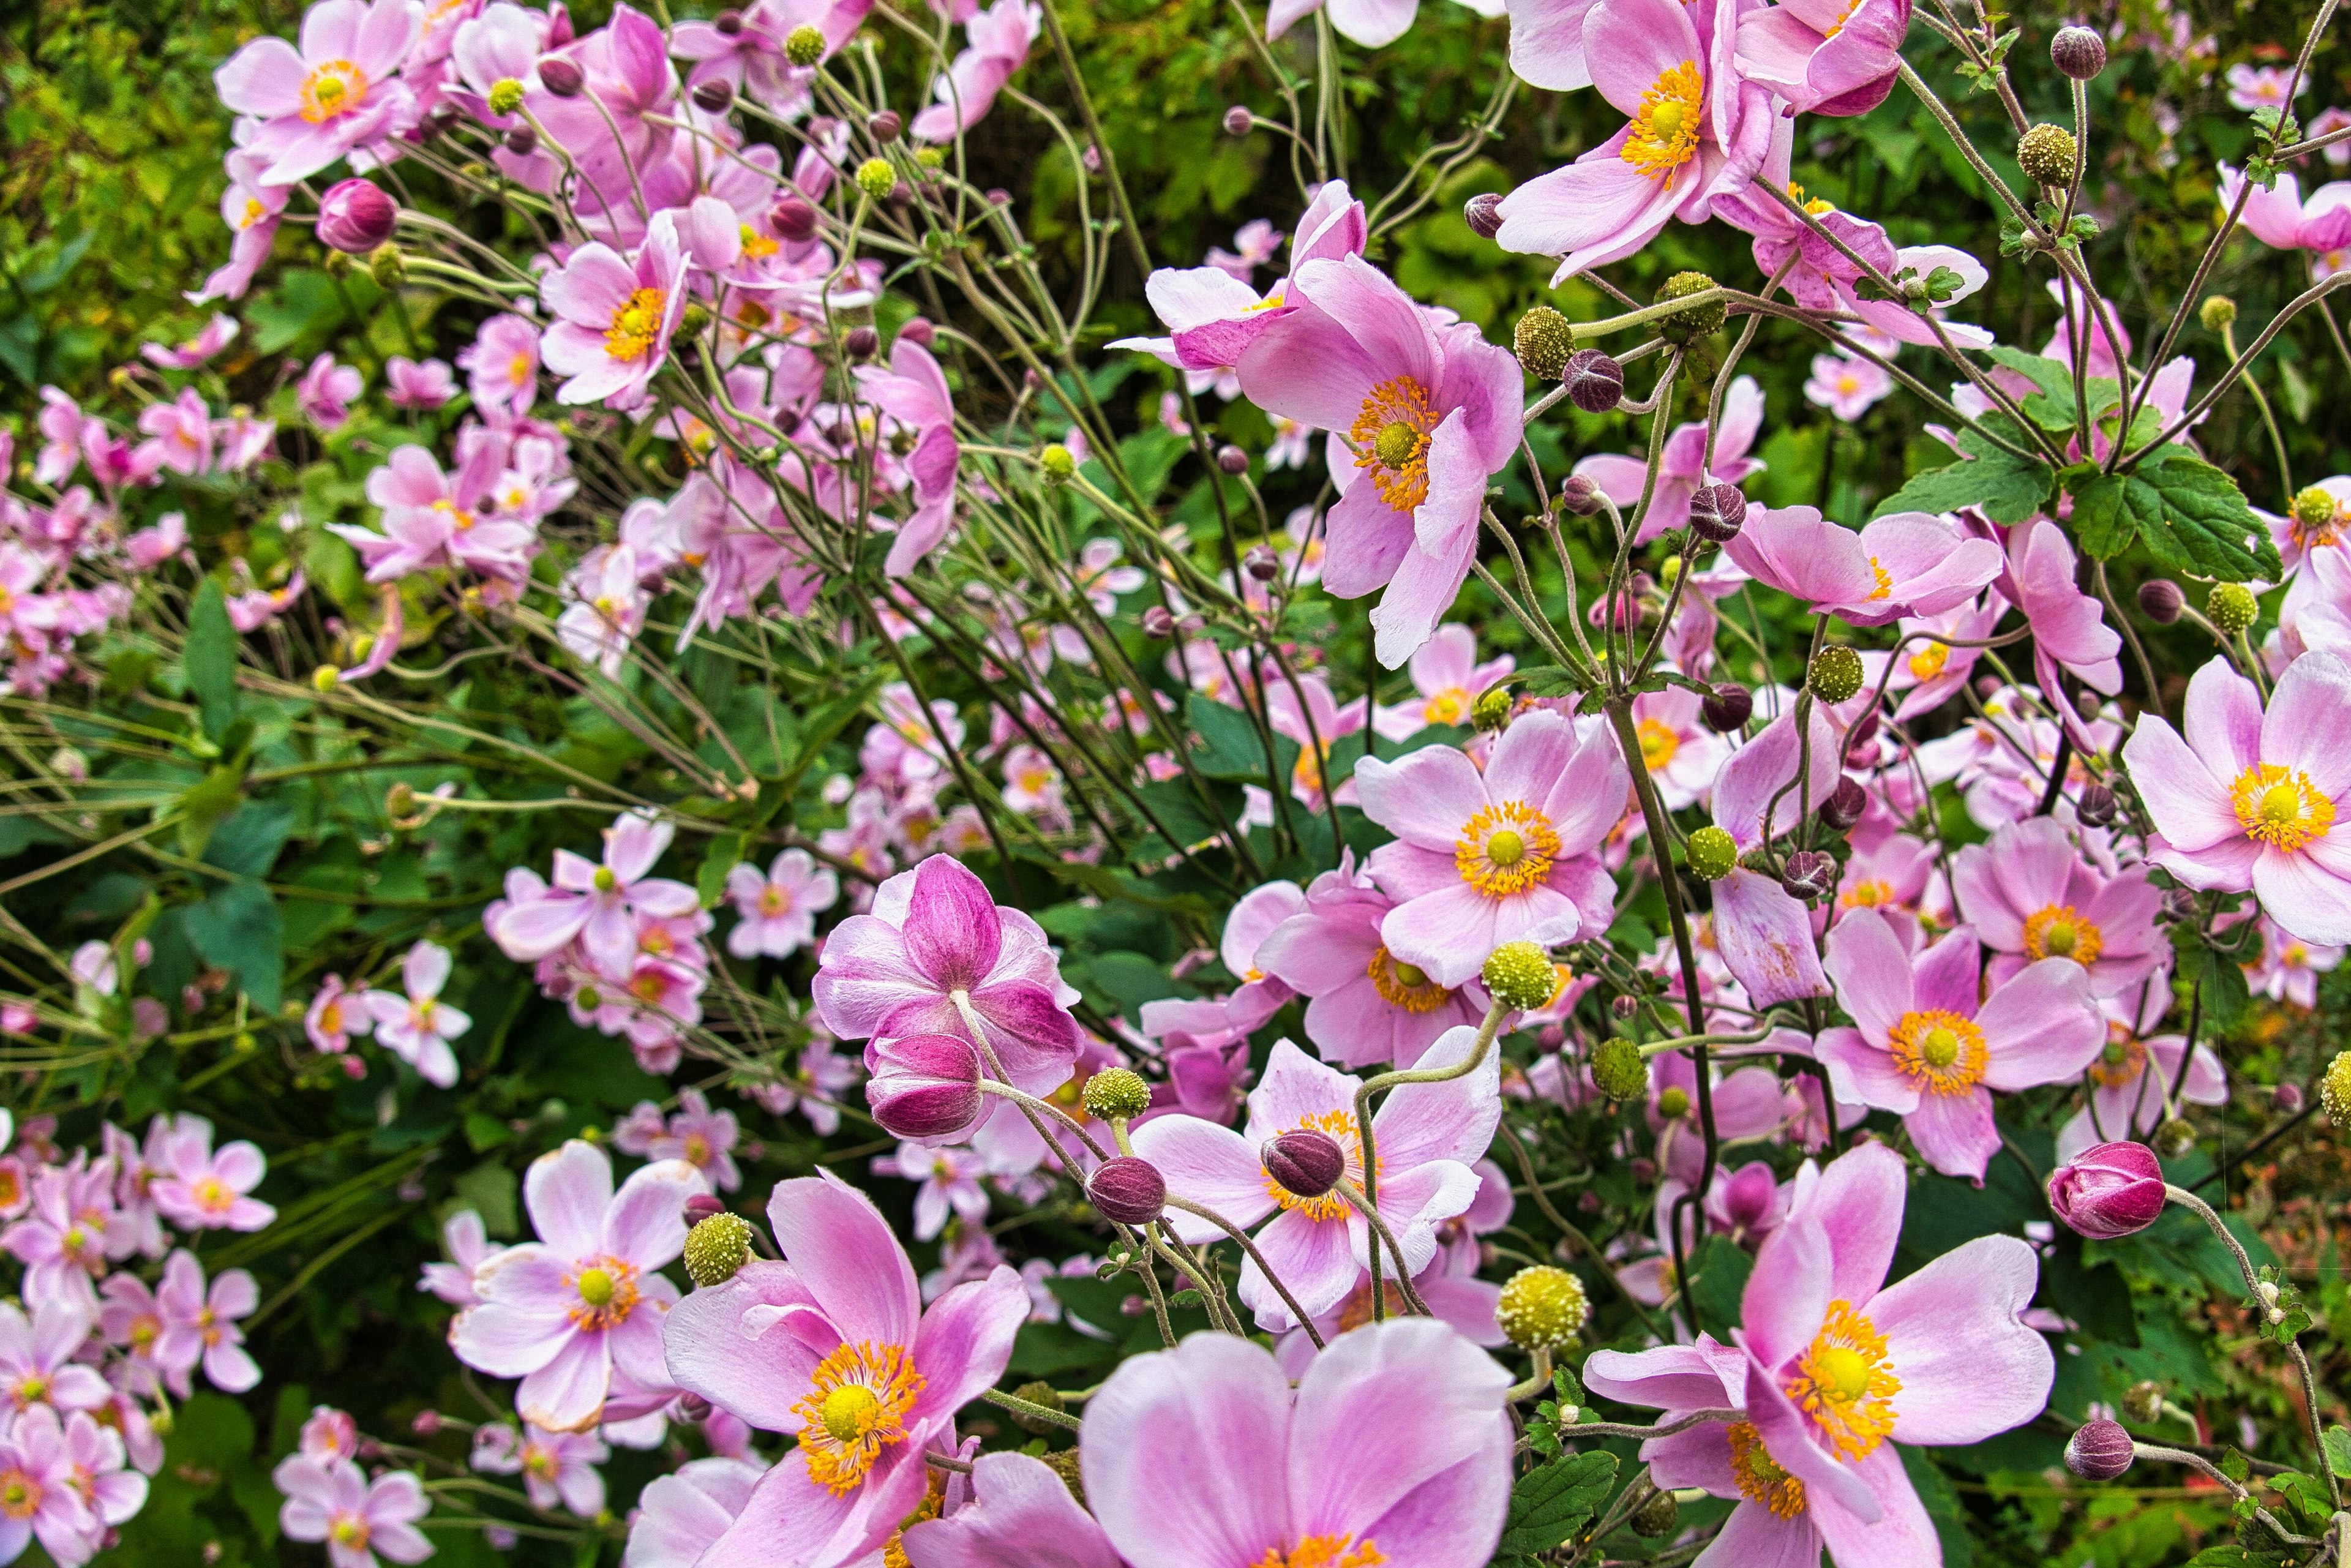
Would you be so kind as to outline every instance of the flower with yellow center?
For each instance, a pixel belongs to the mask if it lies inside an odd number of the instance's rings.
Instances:
[[[1281,1186],[1269,1172],[1260,1172],[1267,1193],[1282,1209],[1301,1211],[1310,1218],[1321,1222],[1343,1219],[1352,1210],[1342,1187],[1351,1186],[1361,1188],[1364,1178],[1363,1151],[1358,1124],[1351,1110],[1341,1108],[1303,1115],[1295,1127],[1279,1131],[1314,1131],[1325,1134],[1340,1145],[1343,1160],[1341,1182],[1327,1192],[1312,1197],[1301,1197]]]
[[[1423,709],[1424,721],[1430,725],[1458,725],[1468,713],[1471,700],[1465,688],[1455,686],[1446,688],[1426,699]]]
[[[1302,746],[1293,769],[1293,783],[1297,789],[1314,799],[1321,799],[1326,788],[1325,767],[1328,747]]]
[[[2109,1040],[2086,1070],[2094,1083],[2102,1088],[2125,1089],[2137,1081],[2145,1068],[2148,1056],[2147,1046],[2121,1024],[2109,1024]]]
[[[1681,745],[1680,737],[1671,727],[1656,718],[1644,718],[1636,725],[1636,734],[1646,768],[1653,774],[1670,765]]]
[[[793,907],[792,893],[786,887],[772,883],[766,885],[759,895],[758,907],[763,916],[775,917],[787,913]]]
[[[1399,376],[1376,383],[1367,394],[1347,435],[1358,467],[1367,470],[1380,497],[1395,509],[1407,511],[1418,507],[1427,497],[1429,482],[1426,461],[1430,436],[1440,421],[1428,389],[1410,376]]]
[[[446,497],[432,502],[429,509],[444,517],[455,531],[461,533],[472,529],[476,519],[473,513],[461,507]]]
[[[605,337],[606,352],[611,359],[627,361],[641,358],[653,346],[659,336],[666,310],[666,292],[659,287],[650,287],[636,288],[614,312]]]
[[[1742,1497],[1763,1505],[1777,1518],[1791,1519],[1803,1512],[1805,1502],[1804,1484],[1773,1461],[1763,1445],[1759,1429],[1748,1421],[1732,1422],[1725,1431],[1731,1451],[1731,1467]]]
[[[1620,156],[1648,178],[1663,178],[1667,189],[1671,189],[1682,166],[1695,155],[1704,124],[1704,80],[1695,61],[1685,61],[1666,70],[1645,94],[1620,150]]]
[[[300,118],[315,125],[357,109],[365,99],[371,85],[366,75],[350,60],[337,59],[324,62],[308,69],[300,90]]]
[[[1890,883],[1883,879],[1865,879],[1855,883],[1840,895],[1839,902],[1842,908],[1880,908],[1893,905],[1898,902],[1896,891]]]
[[[1921,683],[1931,681],[1939,676],[1947,666],[1950,653],[1949,646],[1938,643],[1929,643],[1909,655],[1906,664],[1911,674]]]
[[[2257,764],[2244,770],[2231,788],[2234,811],[2246,834],[2261,843],[2286,852],[2298,851],[2332,830],[2335,810],[2333,801],[2321,793],[2306,773],[2274,764]]]
[[[1834,1446],[1851,1460],[1865,1459],[1884,1440],[1896,1421],[1892,1401],[1903,1385],[1888,1364],[1886,1337],[1846,1300],[1832,1301],[1819,1333],[1797,1361],[1795,1374],[1782,1388]]]
[[[590,1260],[567,1278],[567,1283],[575,1294],[575,1301],[567,1308],[567,1317],[580,1329],[590,1332],[609,1330],[626,1321],[640,1301],[637,1266],[616,1257],[603,1256]]]
[[[1352,1537],[1340,1535],[1306,1536],[1286,1552],[1270,1547],[1252,1568],[1374,1568],[1388,1560],[1370,1538],[1356,1542]]]
[[[1791,199],[1801,206],[1806,214],[1817,217],[1836,211],[1834,204],[1824,198],[1807,198],[1805,187],[1799,183],[1790,182],[1785,188]]]
[[[1456,865],[1462,879],[1485,896],[1497,899],[1518,894],[1546,880],[1562,844],[1547,815],[1523,802],[1511,800],[1480,810],[1461,828],[1456,845]]]
[[[371,1526],[363,1515],[345,1512],[334,1515],[329,1528],[329,1538],[336,1545],[355,1552],[365,1552],[371,1535]]]
[[[1384,1001],[1416,1015],[1425,1014],[1445,1005],[1451,992],[1433,982],[1420,967],[1395,960],[1384,944],[1376,948],[1366,969],[1376,991]]]
[[[1889,1048],[1897,1066],[1920,1092],[1948,1096],[1970,1093],[1982,1078],[1989,1056],[1983,1032],[1973,1021],[1944,1009],[1907,1011],[1889,1031]]]
[[[1867,601],[1882,601],[1891,597],[1892,580],[1890,574],[1874,555],[1868,559],[1875,578],[1876,585],[1873,591],[1867,597]]]
[[[240,219],[233,225],[241,231],[249,228],[267,214],[267,209],[257,198],[248,197]]]
[[[870,1343],[840,1345],[813,1370],[810,1392],[793,1407],[805,1422],[799,1439],[810,1477],[839,1496],[861,1484],[883,1451],[908,1437],[904,1422],[925,1383],[904,1347],[893,1344],[877,1346]]]
[[[753,260],[763,260],[776,254],[780,247],[779,242],[747,225],[742,225],[739,229],[743,255]]]
[[[2103,933],[2097,925],[2082,917],[2074,906],[2051,904],[2030,915],[2023,924],[2022,939],[2025,954],[2033,960],[2053,957],[2069,958],[2086,967],[2099,958],[2103,946]]]
[[[922,1501],[905,1517],[885,1542],[883,1551],[884,1568],[911,1568],[911,1563],[904,1549],[904,1534],[906,1530],[916,1524],[940,1518],[943,1505],[945,1472],[934,1469],[928,1472],[925,1496]]]

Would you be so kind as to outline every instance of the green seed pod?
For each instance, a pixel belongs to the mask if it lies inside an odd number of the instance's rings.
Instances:
[[[1589,1318],[1589,1301],[1578,1277],[1558,1267],[1540,1265],[1520,1270],[1501,1290],[1496,1310],[1497,1322],[1510,1343],[1522,1350],[1561,1350],[1573,1344]]]
[[[1721,880],[1737,867],[1739,851],[1736,842],[1729,832],[1718,826],[1708,825],[1691,832],[1686,845],[1687,862],[1691,872],[1701,879],[1710,883]]]
[[[2232,326],[2237,318],[2238,308],[2232,298],[2224,295],[2215,294],[2206,298],[2199,308],[2199,320],[2206,329],[2218,332]]]
[[[1646,1092],[1648,1082],[1648,1071],[1635,1042],[1618,1036],[1600,1041],[1593,1051],[1589,1068],[1595,1086],[1606,1099],[1622,1102],[1639,1098]]]
[[[1151,1093],[1148,1082],[1130,1069],[1113,1068],[1096,1073],[1087,1080],[1081,1093],[1081,1105],[1089,1114],[1103,1121],[1129,1120],[1143,1113],[1150,1106]]]
[[[1483,966],[1481,977],[1491,997],[1505,1007],[1522,1011],[1546,1007],[1560,989],[1559,977],[1545,949],[1532,941],[1508,942],[1493,950]]]
[[[2168,1160],[2179,1160],[2194,1150],[2197,1141],[2194,1127],[2183,1118],[2174,1117],[2165,1121],[2158,1127],[2151,1140],[2152,1146],[2159,1156]]]
[[[2208,596],[2206,612],[2214,627],[2225,636],[2232,637],[2249,629],[2258,618],[2259,607],[2254,594],[2241,583],[2215,583]]]
[[[854,178],[859,189],[876,202],[887,199],[896,189],[898,183],[896,172],[887,161],[879,157],[866,160],[857,169]]]
[[[750,1256],[751,1228],[747,1221],[737,1215],[722,1212],[706,1217],[694,1226],[684,1242],[684,1260],[689,1276],[698,1288],[713,1288],[732,1279]]]
[[[2016,154],[2020,166],[2030,180],[2040,185],[2068,186],[2072,182],[2078,152],[2077,141],[2071,132],[2054,123],[2041,123],[2028,130],[2017,143]]]
[[[387,242],[378,247],[369,256],[367,264],[370,276],[378,286],[387,289],[396,287],[405,279],[403,256],[396,244]]]
[[[1507,687],[1496,685],[1480,694],[1472,706],[1472,723],[1479,731],[1498,731],[1507,727],[1515,700]]]
[[[1515,352],[1524,371],[1538,381],[1547,382],[1560,380],[1574,346],[1573,328],[1559,310],[1547,306],[1536,306],[1520,319],[1514,333]]]
[[[2338,1129],[2351,1131],[2351,1051],[2344,1051],[2335,1056],[2321,1082],[2319,1093],[2325,1114]]]
[[[1808,674],[1808,685],[1817,699],[1831,704],[1845,702],[1858,693],[1864,682],[1864,669],[1858,655],[1853,649],[1841,645],[1823,647],[1813,660]]]
[[[1025,1384],[1012,1391],[1013,1397],[1057,1413],[1066,1408],[1061,1396],[1050,1384],[1040,1380]],[[1041,1437],[1063,1429],[1057,1425],[1018,1412],[1010,1412],[1013,1421],[1024,1430]]]
[[[1651,1540],[1662,1539],[1674,1533],[1678,1525],[1678,1505],[1672,1490],[1659,1490],[1635,1509],[1630,1519],[1630,1527],[1635,1535]]]
[[[794,66],[805,68],[815,66],[822,59],[826,51],[826,40],[821,31],[813,24],[802,23],[792,29],[784,42],[784,51],[789,61]]]
[[[1048,481],[1053,483],[1066,482],[1075,475],[1077,465],[1074,456],[1065,445],[1052,444],[1044,448],[1040,455],[1040,463]]]
[[[488,106],[492,113],[501,116],[510,115],[522,107],[526,89],[524,84],[517,78],[506,78],[494,82],[487,97]]]
[[[1685,346],[1719,330],[1727,322],[1728,304],[1719,299],[1673,313],[1656,323],[1658,333],[1669,342]],[[1686,271],[1669,277],[1657,292],[1656,302],[1664,303],[1716,288],[1716,280],[1700,272]]]

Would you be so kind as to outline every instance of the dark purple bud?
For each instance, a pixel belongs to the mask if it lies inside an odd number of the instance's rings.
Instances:
[[[1103,1217],[1122,1225],[1140,1226],[1159,1218],[1165,1208],[1167,1193],[1165,1179],[1154,1165],[1139,1157],[1124,1156],[1110,1159],[1092,1174],[1086,1185],[1089,1200]]]
[[[2290,1115],[2298,1113],[2303,1107],[2304,1097],[2301,1086],[2292,1082],[2281,1082],[2273,1089],[2273,1106],[2278,1113]]]
[[[705,1193],[697,1193],[686,1198],[684,1205],[684,1217],[689,1228],[712,1216],[725,1211],[725,1205],[717,1197]]]
[[[1864,753],[1875,739],[1880,727],[1879,714],[1873,709],[1865,713],[1854,725],[1847,734],[1845,741],[1845,755],[1849,759]]]
[[[2100,694],[2092,689],[2085,687],[2074,695],[2074,705],[2079,716],[2086,721],[2095,720],[2105,706],[2105,698]]]
[[[1602,350],[1588,348],[1575,350],[1568,356],[1562,377],[1570,402],[1584,412],[1596,414],[1611,412],[1622,402],[1624,389],[1624,372],[1620,362]]]
[[[2086,81],[2101,74],[2108,62],[2105,42],[2099,33],[2086,26],[2068,26],[2058,30],[2053,37],[2050,47],[2052,60],[2062,73],[2074,79]]]
[[[1783,871],[1782,887],[1791,896],[1806,901],[1825,897],[1834,891],[1838,876],[1837,863],[1830,854],[1817,851],[1800,851],[1788,856]]]
[[[980,1059],[970,1042],[957,1036],[917,1035],[896,1040],[875,1040],[865,1051],[870,1073],[865,1092],[876,1121],[892,1135],[904,1138],[946,1137],[967,1129],[978,1118],[982,1106]]]
[[[744,30],[745,21],[740,11],[730,8],[721,11],[714,19],[714,26],[721,35],[732,37],[739,35]]]
[[[935,337],[935,328],[926,318],[914,317],[907,321],[898,329],[898,340],[909,342],[926,349],[932,345]]]
[[[2064,1462],[2069,1471],[2085,1479],[2103,1481],[2116,1480],[2131,1469],[2135,1458],[2134,1441],[2120,1423],[2104,1417],[2091,1420],[2076,1429],[2065,1447]]]
[[[813,204],[799,197],[788,195],[778,200],[768,210],[768,222],[778,237],[790,243],[805,243],[816,238],[820,226],[818,211]]]
[[[1562,483],[1558,505],[1561,510],[1570,515],[1583,517],[1596,515],[1602,507],[1598,485],[1587,476],[1572,475]]]
[[[1227,444],[1217,449],[1216,459],[1219,470],[1226,475],[1237,476],[1247,474],[1249,466],[1249,459],[1247,452],[1237,444]]]
[[[1636,1156],[1627,1163],[1627,1172],[1636,1183],[1644,1185],[1655,1179],[1656,1173],[1656,1166],[1654,1160],[1646,1156]]]
[[[505,134],[505,144],[508,151],[518,157],[528,157],[536,152],[538,144],[537,131],[527,121],[514,126]]]
[[[692,89],[691,96],[696,107],[708,113],[715,114],[724,113],[734,100],[734,89],[731,84],[723,78],[715,78],[698,84]]]
[[[1816,812],[1823,823],[1834,831],[1844,832],[1859,821],[1866,809],[1867,798],[1863,787],[1850,777],[1842,779]]]
[[[2153,1150],[2137,1142],[2115,1142],[2095,1145],[2056,1169],[2048,1179],[2048,1199],[2055,1217],[2079,1234],[2093,1239],[2109,1239],[2136,1233],[2158,1219],[2166,1203],[2166,1186],[2160,1165]]]
[[[2141,583],[2137,592],[2137,601],[2144,614],[2158,624],[2171,624],[2179,620],[2185,606],[2184,595],[2179,585],[2169,580],[2152,579]]]
[[[867,127],[870,133],[877,143],[887,144],[896,140],[903,131],[904,123],[902,117],[894,110],[882,110],[869,118]]]
[[[1698,487],[1692,496],[1689,513],[1691,531],[1698,537],[1716,544],[1724,544],[1737,536],[1742,527],[1747,509],[1745,496],[1734,486],[1714,482]]]
[[[681,1396],[676,1402],[675,1408],[680,1418],[687,1422],[698,1424],[707,1419],[713,1408],[708,1400],[699,1396],[688,1393]]]
[[[879,348],[878,332],[872,326],[858,326],[851,329],[843,338],[843,350],[850,358],[862,360],[872,357]]]
[[[1497,235],[1502,222],[1499,210],[1502,198],[1498,193],[1485,193],[1470,197],[1464,206],[1464,220],[1469,229],[1480,238],[1492,239]]]
[[[1259,582],[1270,582],[1279,576],[1280,569],[1279,558],[1271,549],[1262,544],[1250,548],[1244,557],[1244,567],[1249,576]]]
[[[1255,117],[1246,106],[1235,105],[1228,109],[1223,118],[1223,127],[1228,134],[1237,137],[1249,135],[1255,126]]]
[[[321,243],[346,255],[368,255],[392,238],[398,209],[392,198],[367,179],[355,177],[344,180],[329,189],[320,200],[317,234]]]
[[[1166,606],[1155,604],[1145,608],[1141,616],[1141,626],[1146,635],[1155,639],[1165,639],[1173,635],[1176,628],[1174,614]]]
[[[1302,1198],[1318,1197],[1331,1191],[1344,1175],[1346,1161],[1343,1147],[1329,1134],[1303,1129],[1282,1134],[1260,1145],[1260,1162],[1268,1176],[1287,1192]]]
[[[1710,695],[1701,702],[1701,718],[1708,728],[1718,733],[1732,733],[1741,729],[1751,716],[1754,706],[1753,697],[1748,688],[1734,683],[1724,683],[1716,685]]]
[[[2077,800],[2075,809],[2077,818],[2085,826],[2104,827],[2110,824],[2116,817],[2118,807],[2116,797],[2111,789],[2102,784],[2092,783],[2085,786]]]
[[[1620,994],[1611,999],[1611,1013],[1620,1020],[1630,1020],[1637,1015],[1640,1004],[1638,998],[1629,994]]]
[[[564,57],[551,57],[540,60],[538,68],[539,81],[548,92],[559,99],[569,99],[579,96],[585,87],[584,71],[573,61]]]

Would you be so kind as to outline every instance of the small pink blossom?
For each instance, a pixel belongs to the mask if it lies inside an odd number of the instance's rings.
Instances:
[[[287,1499],[279,1512],[279,1526],[290,1540],[326,1542],[331,1568],[378,1568],[377,1554],[398,1563],[415,1563],[433,1554],[434,1546],[414,1525],[432,1507],[416,1475],[407,1470],[387,1470],[370,1482],[349,1459],[319,1460],[297,1453],[279,1463],[271,1479]]]
[[[456,1307],[464,1308],[477,1305],[481,1299],[475,1288],[475,1279],[479,1267],[501,1250],[489,1242],[484,1222],[478,1212],[467,1207],[450,1216],[442,1226],[443,1245],[448,1262],[424,1264],[417,1287]]]
[[[425,1081],[444,1089],[455,1084],[459,1067],[449,1042],[471,1029],[471,1016],[438,999],[454,967],[448,949],[422,939],[411,948],[402,966],[405,994],[372,988],[361,999],[374,1022],[376,1041],[413,1067]]]
[[[397,74],[422,29],[423,7],[413,0],[320,0],[303,18],[300,49],[271,36],[251,41],[215,72],[216,87],[227,108],[259,121],[257,133],[244,144],[269,162],[257,178],[272,185],[290,185],[325,168],[352,150],[402,131],[414,111],[413,96]]]
[[[654,214],[643,246],[628,259],[600,241],[580,246],[561,268],[548,272],[541,283],[541,301],[557,320],[539,345],[548,368],[567,379],[557,395],[563,404],[602,403],[631,409],[643,402],[651,378],[664,361],[686,302],[686,277],[674,214],[665,211]]]
[[[592,1433],[553,1432],[528,1424],[518,1435],[513,1426],[495,1421],[475,1429],[469,1462],[474,1469],[489,1474],[521,1475],[532,1506],[549,1512],[559,1505],[581,1519],[594,1519],[603,1511],[606,1492],[603,1479],[597,1468],[610,1458],[610,1448]]]
[[[727,874],[726,890],[739,918],[727,938],[728,950],[737,957],[785,957],[813,941],[816,915],[832,907],[839,896],[839,878],[831,867],[820,865],[806,850],[792,848],[780,852],[764,874],[749,863],[737,865]]]
[[[338,364],[330,352],[323,352],[313,361],[297,385],[297,400],[299,409],[323,431],[331,432],[342,426],[350,417],[350,403],[359,396],[364,383],[361,372],[355,368]],[[378,5],[391,5],[393,0],[377,0]]]
[[[437,359],[428,359],[420,363],[403,356],[392,355],[385,362],[387,385],[386,401],[394,406],[421,411],[437,410],[451,400],[456,391],[449,364]]]
[[[206,1287],[204,1270],[191,1252],[179,1249],[169,1256],[154,1299],[165,1324],[156,1352],[158,1360],[167,1364],[201,1364],[208,1382],[226,1393],[243,1393],[257,1385],[262,1375],[259,1367],[243,1347],[244,1336],[235,1321],[253,1314],[260,1301],[252,1276],[241,1268],[224,1270]]]
[[[1807,400],[1830,411],[1838,420],[1850,423],[1858,421],[1871,407],[1895,391],[1892,374],[1876,362],[1847,352],[1816,355],[1812,361],[1812,374],[1803,386]]]

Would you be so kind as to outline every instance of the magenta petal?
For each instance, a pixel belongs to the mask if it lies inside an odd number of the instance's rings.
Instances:
[[[1831,1242],[1830,1293],[1832,1298],[1862,1304],[1876,1294],[1890,1266],[1899,1238],[1907,1196],[1907,1168],[1902,1157],[1886,1144],[1862,1144],[1828,1164],[1804,1198],[1801,1212],[1819,1225]]]
[[[795,1273],[843,1340],[910,1347],[915,1337],[920,1306],[914,1272],[902,1247],[870,1198],[826,1169],[815,1176],[779,1181],[770,1197],[768,1212],[773,1237]]]
[[[1795,1357],[1817,1336],[1829,1307],[1833,1248],[1826,1231],[1805,1216],[1793,1216],[1768,1237],[1759,1253],[1742,1298],[1742,1322],[1750,1352],[1766,1366],[1778,1369]]]
[[[909,957],[917,969],[944,990],[969,989],[993,968],[1001,946],[1002,930],[992,897],[978,878],[953,856],[939,854],[925,859],[917,869],[904,935]]]
[[[668,1380],[764,1431],[797,1432],[806,1420],[793,1407],[809,1393],[812,1370],[831,1344],[817,1350],[792,1330],[789,1317],[747,1332],[744,1314],[758,1308],[799,1306],[810,1321],[819,1317],[807,1291],[785,1265],[754,1260],[725,1285],[694,1291],[669,1310],[663,1325]],[[810,1337],[823,1341],[832,1337],[811,1321]]]
[[[1002,1376],[1018,1331],[1029,1315],[1030,1302],[1021,1275],[1000,1263],[983,1280],[967,1281],[949,1290],[924,1315],[914,1347],[915,1365],[926,1382],[914,1409],[916,1420],[946,1420]]]
[[[1233,1336],[1202,1333],[1172,1350],[1134,1356],[1087,1403],[1079,1450],[1089,1506],[1131,1568],[1236,1568],[1295,1544],[1283,1473],[1266,1458],[1285,1449],[1292,1406],[1290,1387],[1268,1351]]]
[[[2045,1338],[2020,1320],[2035,1293],[2039,1264],[2031,1246],[2014,1236],[1988,1236],[1973,1239],[1905,1278],[1868,1303],[1867,1317],[1887,1339],[1888,1357],[1902,1383],[1892,1438],[1907,1445],[1971,1444],[2032,1420],[2044,1408],[2054,1375],[2054,1359]]]
[[[1395,1507],[1413,1490],[1466,1460],[1482,1458],[1506,1489],[1509,1469],[1501,1397],[1510,1379],[1499,1363],[1435,1320],[1405,1318],[1342,1335],[1310,1364],[1298,1388],[1288,1453],[1289,1488],[1293,1505],[1291,1527],[1300,1536],[1370,1534],[1366,1527]],[[1499,1531],[1499,1511],[1489,1506],[1458,1519],[1458,1527],[1483,1538],[1464,1544],[1482,1565]]]
[[[911,1568],[1120,1568],[1119,1559],[1101,1527],[1076,1501],[1061,1476],[1040,1460],[1018,1452],[982,1453],[973,1462],[970,1500],[950,1515],[908,1527],[900,1541]]]
[[[1711,930],[1724,962],[1758,1007],[1830,994],[1830,987],[1814,950],[1810,912],[1774,881],[1760,873],[1738,867],[1715,885]]]
[[[1921,1092],[1917,1108],[1905,1116],[1905,1125],[1927,1162],[1939,1173],[1981,1183],[1991,1156],[2001,1148],[1991,1093],[1980,1087],[1968,1092],[1953,1094]]]

